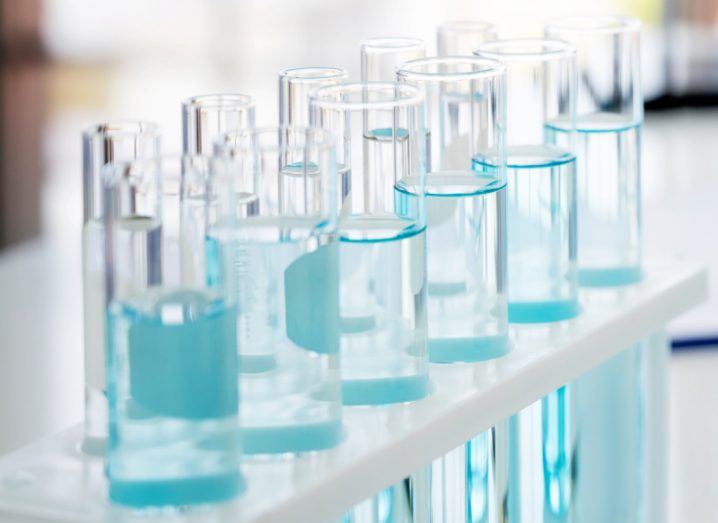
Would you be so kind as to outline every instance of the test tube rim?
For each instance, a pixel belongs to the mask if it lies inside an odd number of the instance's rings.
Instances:
[[[467,80],[475,80],[501,77],[505,73],[506,67],[501,61],[489,58],[474,56],[437,56],[435,57],[425,58],[408,61],[397,66],[397,76],[405,80],[415,82],[445,82]],[[434,72],[422,72],[410,70],[413,67],[421,67],[442,63],[451,63],[458,64],[463,63],[481,65],[487,66],[477,70],[473,71],[450,73]]]
[[[225,156],[233,156],[242,152],[259,151],[265,153],[287,151],[300,151],[310,147],[320,151],[336,147],[336,140],[334,134],[330,130],[318,127],[304,126],[279,126],[267,126],[230,131],[221,135],[215,144],[215,153]],[[299,145],[290,145],[278,143],[271,145],[256,139],[267,135],[276,137],[282,132],[290,132],[304,135],[306,141]],[[226,143],[230,140],[234,140],[234,144]],[[312,139],[309,142],[310,135]],[[256,138],[251,140],[248,138]]]
[[[550,61],[574,58],[576,55],[576,47],[572,44],[564,40],[552,38],[514,38],[510,39],[503,39],[490,41],[480,44],[473,54],[480,57],[496,59],[502,62],[515,62]],[[525,47],[527,46],[542,46],[543,50],[539,51],[505,52],[504,49],[512,47]]]
[[[239,93],[213,93],[211,94],[195,95],[184,100],[182,105],[185,110],[214,110],[226,108],[237,107],[241,109],[249,110],[254,109],[256,103],[253,96]]]
[[[82,134],[85,139],[92,139],[98,137],[115,137],[148,136],[155,135],[158,139],[160,136],[159,126],[154,122],[142,120],[128,120],[107,121],[93,125],[85,129]]]
[[[370,49],[374,52],[395,52],[400,49],[408,50],[415,49],[421,51],[426,51],[426,44],[423,39],[415,37],[391,36],[384,36],[382,37],[373,37],[366,39],[361,42],[361,50],[363,54],[365,49]]]
[[[448,32],[459,33],[470,33],[479,30],[486,31],[490,31],[494,34],[498,34],[498,25],[491,22],[479,20],[450,20],[441,24],[437,29],[438,33]]]
[[[545,27],[546,34],[553,33],[569,33],[593,35],[629,34],[638,33],[641,29],[641,21],[637,18],[618,15],[570,15],[555,18],[548,22]]]
[[[328,86],[320,87],[310,95],[310,108],[331,109],[345,111],[378,110],[389,110],[404,107],[414,106],[423,103],[425,99],[425,94],[422,87],[411,83],[389,82],[349,82]],[[369,90],[380,90],[393,90],[396,96],[391,100],[351,101],[338,101],[328,97],[340,93],[365,93]],[[406,96],[397,98],[397,91],[406,92]]]
[[[292,82],[304,83],[305,82],[310,83],[317,80],[323,80],[340,78],[344,79],[348,78],[348,73],[346,69],[334,66],[304,66],[302,67],[294,67],[283,69],[278,74],[280,79]],[[310,75],[296,74],[303,72],[309,72],[311,71],[324,72],[328,74],[316,74]]]

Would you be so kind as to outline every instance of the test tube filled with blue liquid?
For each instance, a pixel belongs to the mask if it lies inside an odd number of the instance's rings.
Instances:
[[[337,215],[335,138],[328,131],[298,127],[281,127],[228,133],[217,144],[217,154],[227,159],[235,205],[226,218],[221,218],[209,231],[208,249],[215,254],[230,253],[235,262],[229,272],[232,279],[232,292],[237,301],[238,348],[241,377],[241,435],[243,451],[248,454],[272,454],[295,453],[326,449],[337,445],[342,438],[339,368],[339,251],[336,239]]]
[[[608,287],[635,283],[641,279],[640,207],[640,130],[643,118],[643,99],[640,81],[640,23],[637,19],[609,16],[562,17],[548,24],[545,31],[547,36],[568,41],[577,48],[577,64],[578,68],[576,134],[578,205],[578,269],[579,285],[589,287]],[[556,144],[566,145],[570,140],[565,122],[559,119],[550,123],[548,130]]]
[[[209,286],[202,274],[188,278],[183,271],[179,240],[192,241],[197,252],[203,253],[204,239],[201,235],[188,238],[196,228],[187,227],[185,216],[207,216],[209,210],[205,205],[216,192],[207,188],[207,197],[201,200],[187,199],[181,190],[195,180],[213,181],[210,160],[199,156],[110,165],[103,171],[104,193],[105,255],[107,267],[107,363],[110,433],[107,466],[110,501],[138,508],[180,506],[221,501],[232,498],[244,489],[240,469],[237,364],[236,311],[225,275],[219,285]],[[185,213],[183,207],[201,205],[206,213]]]
[[[85,410],[83,452],[92,455],[101,455],[105,452],[107,440],[108,410],[106,391],[105,354],[105,304],[104,227],[102,217],[102,169],[107,163],[155,157],[159,154],[160,138],[157,126],[149,122],[135,121],[122,121],[99,124],[83,132],[83,190],[84,214],[82,243],[83,257],[83,304],[85,395]]]
[[[424,95],[420,88],[407,84],[370,82],[345,84],[320,88],[311,98],[314,123],[333,131],[338,138],[340,163],[350,169],[351,190],[345,199],[340,212],[338,232],[341,252],[340,289],[340,308],[342,395],[344,405],[380,405],[418,400],[430,393],[426,327],[426,259],[424,195],[425,165]]]
[[[487,41],[497,40],[498,36],[498,29],[496,25],[485,21],[464,20],[460,21],[452,21],[446,22],[439,26],[437,30],[437,56],[470,56],[479,45]]]
[[[431,362],[480,361],[505,355],[508,350],[507,299],[506,293],[505,162],[504,66],[500,62],[468,56],[421,59],[400,64],[397,75],[399,81],[420,85],[426,92],[425,126],[431,151],[427,165],[426,190],[428,265],[428,321],[429,353]],[[472,170],[472,159],[478,155],[491,159],[493,169]],[[406,184],[399,187],[398,198],[410,198],[418,190],[412,187],[404,194]]]
[[[510,323],[543,323],[570,319],[579,313],[577,270],[576,183],[575,128],[575,50],[570,44],[556,40],[516,39],[483,43],[476,51],[476,55],[499,60],[507,66],[507,133],[506,156],[507,169],[508,263],[509,271],[508,314]],[[495,170],[492,159],[479,154],[474,158],[476,172]],[[551,130],[559,121],[567,128],[560,142]]]

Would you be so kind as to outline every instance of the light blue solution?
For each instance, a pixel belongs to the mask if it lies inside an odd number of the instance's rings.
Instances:
[[[110,500],[139,508],[146,507],[175,506],[222,501],[234,497],[245,488],[239,466],[236,331],[236,311],[222,300],[204,291],[182,288],[153,288],[130,299],[113,303],[108,310],[109,372],[110,437],[107,470],[110,486]]]
[[[257,216],[241,221],[229,231],[216,228],[209,233],[208,253],[216,253],[221,263],[231,263],[234,290],[238,305],[237,318],[240,380],[242,449],[246,454],[302,452],[332,448],[342,440],[340,388],[338,373],[339,327],[338,305],[338,246],[323,229],[324,224],[312,218],[281,218]]]
[[[430,361],[437,363],[448,363],[458,361],[480,361],[503,356],[508,352],[508,329],[506,312],[505,191],[505,184],[493,177],[477,176],[470,172],[449,171],[428,174],[427,179],[426,199],[427,217],[428,268],[428,320]],[[410,199],[415,189],[397,186],[398,199]],[[399,207],[411,205],[400,201]]]
[[[635,283],[642,279],[640,234],[640,123],[628,121],[623,116],[605,113],[579,117],[577,124],[577,177],[579,214],[578,219],[578,277],[580,286],[593,287],[619,286]],[[566,131],[560,124],[546,127],[549,138],[555,143],[561,145],[567,141]]]
[[[576,471],[574,466],[576,463],[574,433],[576,423],[572,405],[575,399],[571,397],[573,390],[565,385],[542,399],[542,434],[543,448],[542,456],[544,487],[544,523],[570,522],[574,499],[574,486]]]
[[[379,405],[419,400],[431,392],[427,348],[426,317],[426,236],[422,213],[423,197],[398,198],[394,179],[397,162],[409,162],[408,133],[405,129],[377,128],[365,133],[363,143],[366,169],[365,198],[371,198],[376,211],[364,214],[352,214],[342,210],[339,227],[340,247],[340,308],[342,397],[344,405]]]
[[[342,398],[345,405],[369,405],[405,402],[424,398],[430,391],[426,345],[425,315],[425,231],[416,227],[413,222],[392,215],[352,217],[342,222],[340,304],[342,387]]]
[[[575,317],[579,312],[576,258],[577,254],[575,156],[565,149],[551,146],[512,146],[507,149],[507,176],[508,264],[509,281],[508,288],[508,315],[510,323],[539,323],[559,321]],[[489,161],[478,156],[474,161],[474,170],[478,173],[490,172],[496,167]]]

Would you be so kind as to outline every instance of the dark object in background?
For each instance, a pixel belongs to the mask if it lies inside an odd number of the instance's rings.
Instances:
[[[46,99],[45,56],[41,42],[41,0],[0,0],[0,249],[21,241],[29,239],[39,234],[41,225],[40,202],[43,156],[42,137],[44,124]]]
[[[665,44],[665,94],[646,103],[646,110],[663,110],[684,107],[697,107],[718,106],[718,0],[665,0],[664,38]]]

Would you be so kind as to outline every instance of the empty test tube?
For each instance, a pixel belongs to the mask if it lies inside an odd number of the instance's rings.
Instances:
[[[239,94],[211,94],[191,97],[183,102],[182,107],[183,135],[183,152],[187,155],[212,155],[215,143],[224,133],[255,127],[255,104],[253,98],[247,95]]]
[[[426,46],[423,40],[417,38],[397,37],[378,37],[364,40],[361,44],[361,76],[363,82],[394,82],[396,77],[396,67],[403,62],[426,57]]]

